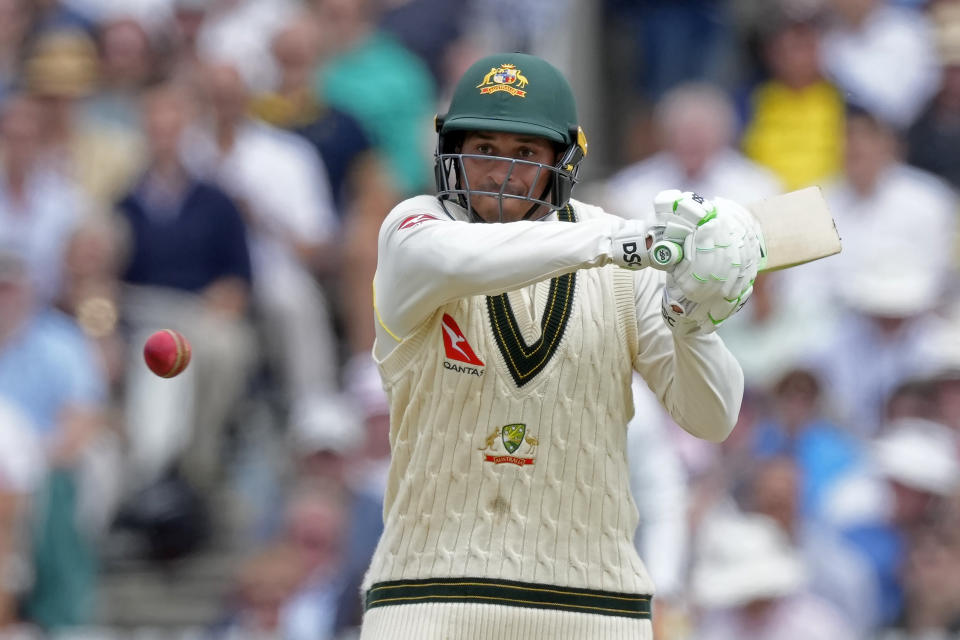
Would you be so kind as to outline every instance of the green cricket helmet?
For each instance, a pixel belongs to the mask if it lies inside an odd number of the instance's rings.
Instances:
[[[580,163],[587,153],[586,137],[579,126],[576,105],[571,87],[559,70],[541,58],[522,53],[502,53],[481,58],[467,70],[456,86],[448,112],[436,118],[438,137],[435,166],[438,197],[441,201],[454,200],[467,210],[472,219],[479,220],[471,205],[472,197],[491,196],[499,199],[502,220],[504,198],[528,200],[531,206],[525,217],[530,218],[536,210],[549,212],[566,206],[579,172]],[[507,179],[498,191],[480,191],[469,186],[463,164],[464,158],[476,157],[490,160],[491,156],[478,156],[461,153],[462,140],[468,131],[488,131],[531,135],[548,139],[557,150],[557,162],[552,166],[520,159],[492,156],[510,164],[508,178],[518,165],[536,165],[537,173],[529,192],[522,195],[505,193]],[[531,193],[541,177],[541,172],[549,172],[550,179],[543,193]]]

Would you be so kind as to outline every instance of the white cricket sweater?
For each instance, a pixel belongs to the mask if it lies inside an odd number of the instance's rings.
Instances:
[[[678,422],[697,435],[722,440],[735,422],[742,390],[742,372],[716,335],[678,340],[662,322],[658,306],[663,274],[652,271],[630,272],[611,265],[611,238],[623,221],[595,207],[571,201],[574,222],[548,221],[474,225],[463,221],[463,209],[447,205],[460,220],[451,220],[434,197],[421,196],[401,203],[387,218],[381,231],[375,289],[378,332],[376,352],[391,405],[392,460],[385,503],[385,527],[363,587],[389,581],[469,577],[637,594],[652,594],[652,584],[632,543],[638,515],[630,495],[626,456],[626,424],[632,416],[631,371],[638,370]]]

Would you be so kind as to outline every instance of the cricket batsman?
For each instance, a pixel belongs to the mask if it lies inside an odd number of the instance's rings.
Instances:
[[[525,54],[506,53],[485,57],[470,67],[457,85],[448,113],[437,118],[436,178],[438,194],[413,197],[396,206],[381,226],[374,289],[376,336],[374,352],[390,402],[392,459],[384,507],[385,528],[364,581],[363,640],[415,640],[650,639],[653,585],[632,542],[639,515],[630,495],[626,453],[626,426],[633,413],[631,383],[633,370],[641,375],[678,424],[696,436],[722,442],[736,423],[743,391],[743,371],[713,330],[749,298],[760,259],[760,235],[751,217],[738,203],[672,190],[657,195],[654,221],[625,220],[570,197],[587,149],[570,86],[560,72],[544,60]],[[669,261],[648,250],[665,238],[683,249]]]

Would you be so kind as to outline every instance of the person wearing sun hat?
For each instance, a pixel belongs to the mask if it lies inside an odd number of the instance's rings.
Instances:
[[[928,264],[912,261],[890,261],[888,252],[878,251],[874,256],[864,256],[860,264],[852,265],[836,288],[835,302],[841,311],[832,333],[823,337],[819,345],[806,357],[807,363],[824,381],[825,399],[840,421],[861,435],[875,435],[884,420],[884,409],[890,393],[904,382],[917,376],[928,364],[928,355],[935,330],[942,322],[936,313],[946,296],[942,272]]]
[[[873,445],[873,456],[881,477],[886,480],[891,490],[890,517],[893,523],[908,529],[923,523],[929,516],[937,501],[954,495],[960,488],[960,452],[957,435],[946,426],[934,421],[918,418],[901,418],[888,425]]]
[[[771,519],[763,515],[734,513],[720,516],[707,522],[701,532],[692,574],[692,595],[694,602],[702,611],[696,636],[700,640],[834,640],[855,638],[854,634],[845,621],[829,603],[811,594],[807,588],[809,576],[799,553],[782,529]]]

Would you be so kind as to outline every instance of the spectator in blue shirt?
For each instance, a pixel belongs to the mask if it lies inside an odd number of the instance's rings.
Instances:
[[[92,611],[92,596],[95,577],[95,558],[89,533],[80,526],[82,512],[78,506],[84,492],[78,473],[84,454],[105,423],[106,382],[104,372],[92,344],[70,317],[37,302],[33,293],[23,246],[0,248],[0,398],[10,403],[31,421],[41,441],[50,471],[41,489],[33,530],[34,585],[26,601],[26,610],[32,620],[49,629],[87,622]]]
[[[130,488],[146,486],[177,465],[200,491],[210,490],[219,477],[222,431],[246,384],[247,376],[254,362],[254,338],[247,317],[251,270],[245,223],[238,208],[220,188],[198,179],[181,163],[179,141],[193,109],[187,96],[171,86],[159,86],[145,94],[142,109],[144,127],[150,150],[148,167],[134,189],[119,202],[119,210],[128,232],[127,262],[123,271],[123,315],[130,328],[130,361],[126,383],[126,424],[130,442],[131,468],[136,471]],[[161,327],[180,331],[194,344],[193,361],[184,374],[161,385],[139,361],[145,336]]]
[[[753,439],[753,453],[760,459],[785,456],[795,461],[800,473],[801,510],[805,518],[817,518],[828,494],[845,474],[857,471],[863,463],[864,453],[857,439],[830,419],[822,409],[820,381],[808,371],[798,368],[785,373],[773,388],[773,412],[756,426]]]

